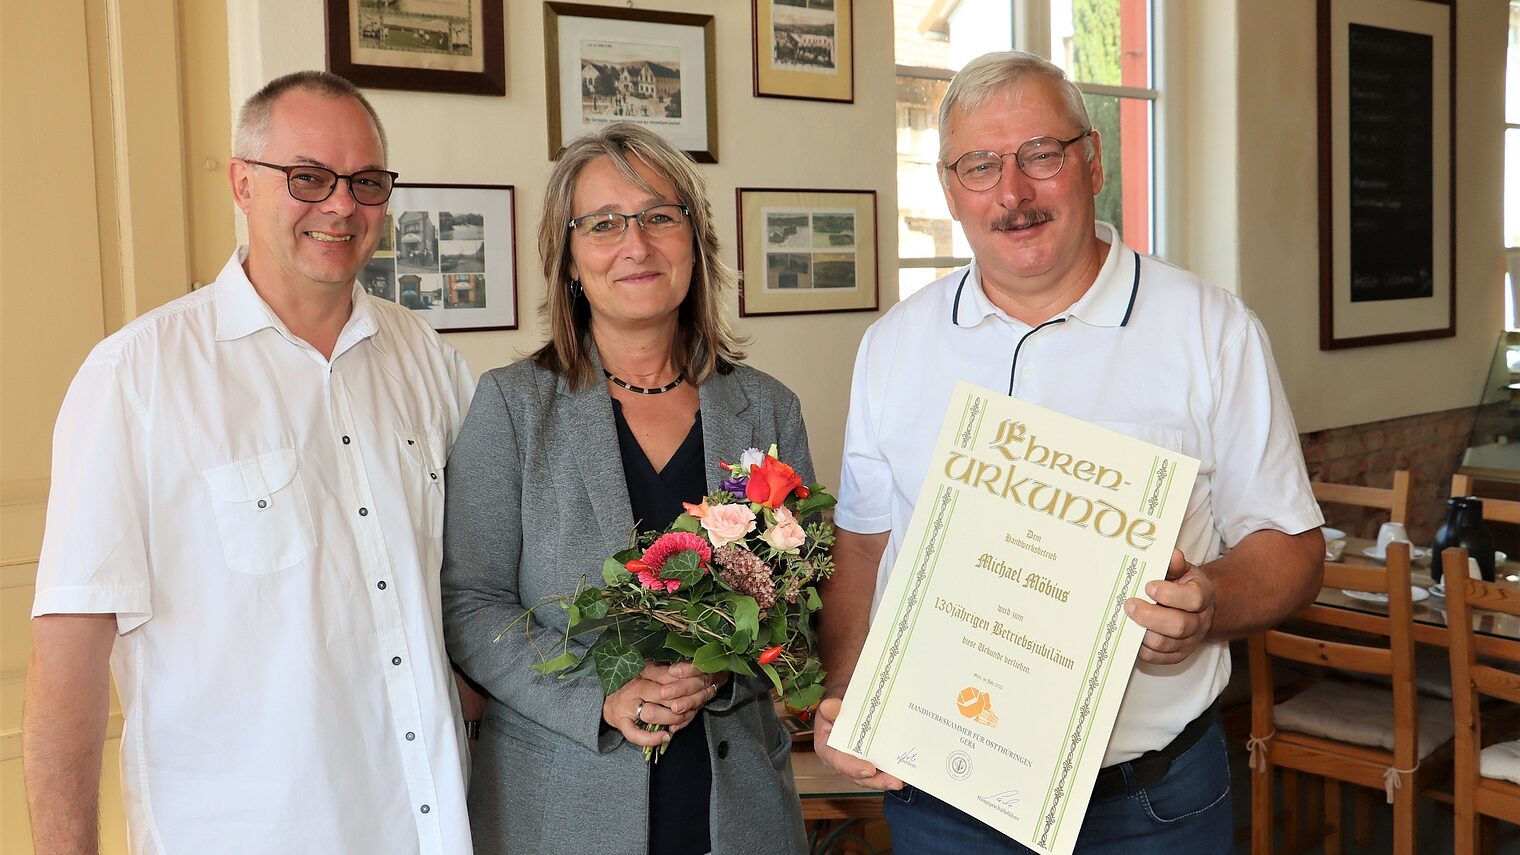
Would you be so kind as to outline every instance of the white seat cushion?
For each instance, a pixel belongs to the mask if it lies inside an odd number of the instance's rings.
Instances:
[[[1480,755],[1480,773],[1482,777],[1507,780],[1520,785],[1520,741],[1509,741],[1511,742],[1498,743],[1483,749]]]
[[[1277,730],[1290,730],[1339,741],[1391,750],[1395,747],[1391,691],[1360,683],[1327,682],[1313,686],[1273,708]],[[1453,737],[1453,727],[1449,703],[1420,695],[1417,699],[1419,732],[1417,742],[1419,757],[1423,759]]]

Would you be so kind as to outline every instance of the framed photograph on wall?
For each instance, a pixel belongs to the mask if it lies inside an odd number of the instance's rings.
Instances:
[[[1455,0],[1318,0],[1320,227],[1320,348],[1328,350],[1455,336],[1455,123],[1454,118]]]
[[[746,316],[865,311],[878,309],[878,268],[876,198],[873,190],[737,189],[739,218],[740,314]]]
[[[754,96],[853,103],[853,0],[752,0]]]
[[[550,158],[556,158],[565,144],[584,133],[621,120],[653,129],[700,163],[717,163],[717,120],[715,66],[715,28],[713,16],[554,2],[545,3],[545,24]]]
[[[511,185],[397,184],[390,200],[382,240],[373,258],[359,274],[360,285],[370,294],[415,311],[440,332],[510,330],[518,328],[515,232],[515,191]]]
[[[505,95],[503,0],[326,0],[328,69],[361,87],[492,95]]]

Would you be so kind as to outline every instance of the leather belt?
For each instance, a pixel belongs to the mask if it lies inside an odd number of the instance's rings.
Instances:
[[[1213,725],[1217,717],[1219,702],[1217,698],[1209,707],[1193,720],[1167,745],[1160,749],[1147,752],[1130,761],[1101,769],[1096,777],[1091,802],[1124,796],[1130,793],[1156,786],[1165,777],[1174,761],[1197,744]],[[1127,782],[1124,766],[1129,766],[1130,772]]]

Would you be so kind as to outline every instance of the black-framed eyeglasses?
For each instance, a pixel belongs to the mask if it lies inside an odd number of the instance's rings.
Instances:
[[[657,236],[673,233],[685,227],[690,221],[690,209],[684,205],[669,203],[654,206],[638,213],[598,212],[569,219],[568,228],[579,233],[588,240],[598,243],[610,243],[619,240],[626,231],[630,221],[636,221],[646,234]]]
[[[305,164],[287,166],[253,160],[243,159],[246,163],[278,170],[286,174],[289,193],[294,198],[305,203],[319,203],[328,199],[335,190],[339,179],[345,179],[348,183],[350,193],[358,204],[372,206],[386,204],[392,192],[399,173],[383,170],[362,170],[349,175],[344,175],[323,167]]]
[[[1029,178],[1037,180],[1050,179],[1062,170],[1067,147],[1093,133],[1090,128],[1069,139],[1063,140],[1048,136],[1035,137],[1021,144],[1016,151],[1004,153],[988,151],[968,151],[954,161],[944,164],[945,168],[953,172],[965,189],[978,192],[988,190],[997,185],[1003,173],[1003,159],[1013,155],[1018,168]]]

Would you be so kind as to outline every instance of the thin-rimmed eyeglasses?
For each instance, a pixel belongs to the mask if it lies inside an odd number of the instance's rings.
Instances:
[[[1048,136],[1035,137],[1021,144],[1016,151],[1004,153],[977,150],[964,153],[955,160],[944,164],[945,168],[953,172],[964,188],[975,192],[986,191],[997,185],[1003,173],[1003,159],[1012,156],[1020,170],[1031,179],[1042,180],[1054,177],[1063,167],[1067,147],[1093,133],[1091,128],[1069,139],[1063,140]]]
[[[287,166],[247,159],[241,159],[247,163],[282,171],[286,174],[288,191],[293,198],[306,203],[318,203],[327,200],[335,190],[339,179],[347,180],[350,193],[358,204],[372,206],[385,204],[391,195],[399,173],[384,170],[361,170],[349,175],[344,175],[323,167],[304,164]]]
[[[690,212],[687,206],[673,203],[653,206],[639,213],[597,212],[570,219],[567,227],[594,243],[610,243],[619,240],[625,233],[630,221],[636,221],[646,234],[657,236],[675,233],[689,224]]]

